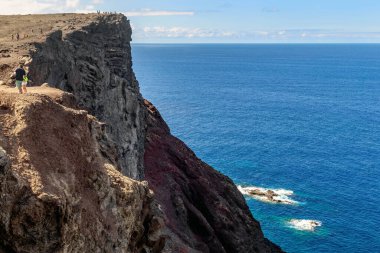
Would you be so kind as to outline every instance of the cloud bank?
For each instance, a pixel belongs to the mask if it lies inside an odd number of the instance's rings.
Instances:
[[[231,32],[224,31],[213,29],[190,28],[182,27],[168,27],[157,26],[153,27],[145,27],[142,29],[135,29],[135,33],[136,37],[153,38],[216,38],[229,37],[235,35]]]
[[[52,13],[73,12],[93,12],[97,5],[102,3],[102,0],[93,0],[87,5],[83,4],[83,1],[79,0],[0,0],[0,15],[26,14]]]
[[[124,14],[128,17],[135,17],[142,16],[140,17],[149,16],[192,16],[196,13],[189,11],[173,11],[157,10],[145,9],[141,9],[143,10],[125,12]]]
[[[271,31],[261,30],[263,31],[237,31],[212,29],[181,27],[177,26],[170,27],[162,26],[153,26],[137,27],[133,26],[134,38],[139,39],[184,39],[190,41],[193,39],[224,39],[233,40],[237,42],[241,41],[260,42],[265,41],[269,42],[278,41],[286,42],[299,41],[297,42],[307,41],[312,39],[317,41],[321,40],[358,39],[380,39],[380,32],[356,32],[329,30],[307,29],[279,30]]]
[[[19,14],[28,14],[41,13],[45,11],[55,7],[57,3],[57,1],[46,1],[26,0],[2,0],[0,3],[1,7],[0,10],[0,14],[4,15]],[[59,1],[61,5],[65,6],[67,4],[63,1]]]

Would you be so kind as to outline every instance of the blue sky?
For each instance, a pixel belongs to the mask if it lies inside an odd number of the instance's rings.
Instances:
[[[350,43],[358,42],[380,43],[380,0],[320,0],[316,1],[300,0],[179,0],[172,1],[166,0],[24,0],[0,0],[0,14],[21,13],[82,12],[91,12],[96,10],[121,12],[126,14],[131,21],[134,32],[134,42],[144,42],[148,43],[161,42],[188,43],[210,42],[233,43],[323,43],[337,42]]]

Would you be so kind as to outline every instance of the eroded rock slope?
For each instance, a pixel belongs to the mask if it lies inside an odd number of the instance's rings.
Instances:
[[[281,252],[280,248],[265,238],[261,230],[260,225],[252,216],[244,199],[232,180],[218,172],[202,161],[180,140],[170,134],[170,130],[155,107],[150,102],[144,101],[149,111],[145,156],[145,173],[146,179],[156,194],[157,199],[164,209],[166,226],[176,235],[182,243],[191,247],[192,251],[199,252]]]
[[[85,111],[72,108],[73,104],[69,94],[49,88],[35,88],[39,94],[20,95],[12,92],[8,89],[0,89],[0,232],[0,247],[7,252],[159,252],[163,246],[163,238],[155,236],[154,225],[157,221],[151,211],[152,194],[145,183],[138,182],[123,176],[115,163],[110,162],[109,157],[115,156],[108,147],[102,147],[102,143],[106,143],[108,137],[103,124]]]

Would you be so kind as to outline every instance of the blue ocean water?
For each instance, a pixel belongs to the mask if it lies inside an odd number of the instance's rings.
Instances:
[[[380,45],[210,45],[167,45],[133,44],[134,69],[140,84],[142,94],[156,105],[171,128],[173,134],[186,142],[198,156],[218,170],[232,178],[237,185],[288,189],[294,191],[293,199],[300,203],[296,205],[269,204],[247,197],[247,202],[255,217],[260,221],[266,236],[289,252],[380,252]],[[311,232],[300,231],[288,226],[287,221],[292,218],[303,219],[314,219],[322,222],[322,226]]]

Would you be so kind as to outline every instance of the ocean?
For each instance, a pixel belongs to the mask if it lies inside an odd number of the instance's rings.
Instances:
[[[245,195],[248,204],[255,218],[259,220],[266,237],[279,245],[287,252],[340,253],[380,252],[380,45],[371,44],[159,44],[132,44],[134,68],[143,96],[155,104],[170,127],[173,134],[183,140],[203,160],[232,179],[242,189],[249,187],[261,187],[279,193],[279,198],[290,201],[283,203],[273,203]],[[320,225],[308,230],[302,225],[303,220],[315,220]],[[299,223],[291,223],[291,219],[300,219]]]

